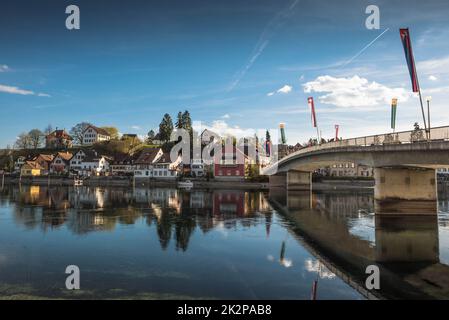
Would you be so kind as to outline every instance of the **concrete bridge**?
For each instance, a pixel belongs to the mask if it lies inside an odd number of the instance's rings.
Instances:
[[[262,173],[270,175],[270,187],[282,187],[288,190],[310,191],[312,187],[311,173],[316,170],[334,164],[350,162],[373,167],[374,171],[375,186],[376,214],[437,214],[437,195],[436,168],[449,167],[449,126],[430,129],[431,140],[424,140],[424,131],[409,131],[356,138],[327,143],[302,149],[283,158],[271,166],[264,169]]]

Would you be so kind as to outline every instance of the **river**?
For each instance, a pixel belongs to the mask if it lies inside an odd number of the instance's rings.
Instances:
[[[224,190],[131,189],[124,188],[80,187],[6,186],[0,193],[0,299],[291,299],[310,299],[315,282],[317,299],[358,299],[449,298],[449,191],[439,190],[439,217],[419,217],[385,218],[374,214],[373,190],[367,189],[358,191],[290,192],[275,190],[268,192]],[[380,290],[365,289],[366,267],[375,264],[380,268]],[[65,271],[68,265],[77,265],[80,271],[80,290],[67,290],[65,284],[68,275]]]

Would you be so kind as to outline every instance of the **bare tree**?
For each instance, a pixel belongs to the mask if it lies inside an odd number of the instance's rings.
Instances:
[[[83,134],[87,127],[91,125],[91,124],[86,122],[82,122],[74,126],[70,131],[70,133],[74,140],[74,144],[82,144],[83,140]]]
[[[18,136],[15,145],[16,143],[17,148],[22,149],[28,149],[30,148],[32,144],[31,139],[28,133],[24,132],[25,133],[22,133]]]
[[[44,134],[47,135],[48,135],[54,131],[52,126],[50,123],[43,131]]]
[[[42,144],[44,135],[43,132],[38,129],[32,129],[28,134],[30,140],[31,146],[35,149],[39,148],[41,145]]]

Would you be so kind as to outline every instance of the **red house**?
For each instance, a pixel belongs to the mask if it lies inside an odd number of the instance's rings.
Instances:
[[[248,159],[246,155],[239,149],[234,146],[227,146],[222,148],[222,153],[215,156],[214,173],[215,179],[220,180],[231,180],[236,181],[244,180],[245,176],[245,166]]]

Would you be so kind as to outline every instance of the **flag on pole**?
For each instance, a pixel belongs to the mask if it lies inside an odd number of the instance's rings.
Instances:
[[[266,155],[269,157],[271,154],[271,143],[270,141],[266,141],[265,145],[266,149]]]
[[[313,127],[317,127],[316,115],[315,110],[313,97],[309,97],[308,100],[308,104],[310,108],[311,112],[311,118]]]
[[[286,142],[285,129],[285,124],[283,123],[280,124],[281,140],[282,144],[286,144],[287,140]]]
[[[401,28],[400,31],[400,35],[403,46],[408,67],[412,83],[412,86],[413,92],[419,92],[420,90],[419,85],[414,58],[412,49],[410,36],[408,28]]]
[[[397,98],[393,98],[392,100],[391,109],[391,129],[395,129],[396,120],[397,104]]]
[[[339,125],[335,125],[335,132],[336,130],[335,135],[335,141],[338,141],[339,140],[338,136],[339,130]]]

